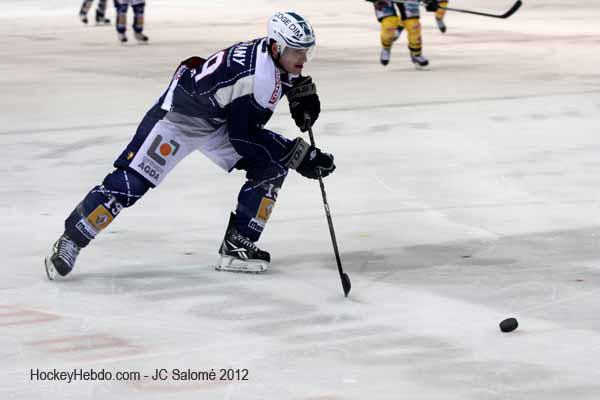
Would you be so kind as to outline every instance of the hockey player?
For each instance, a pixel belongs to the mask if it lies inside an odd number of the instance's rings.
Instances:
[[[107,5],[107,0],[98,0],[97,8],[96,9],[95,20],[97,25],[106,25],[110,24],[111,20],[105,17]],[[81,21],[85,24],[89,23],[88,22],[87,14],[91,7],[94,0],[84,0],[81,6],[79,14]]]
[[[127,15],[128,6],[131,4],[134,15],[133,28],[134,32],[134,36],[139,43],[146,43],[150,39],[143,33],[144,25],[145,0],[114,0],[114,5],[116,9],[116,27],[118,39],[122,44],[128,41],[126,33]]]
[[[447,28],[444,21],[444,17],[446,12],[445,8],[448,6],[448,1],[443,0],[441,1],[429,1],[425,2],[425,4],[427,11],[435,12],[435,20],[439,30],[443,33],[447,32]]]
[[[264,128],[284,94],[288,97],[291,115],[300,129],[305,132],[319,118],[320,102],[310,76],[300,76],[316,45],[313,29],[307,20],[295,12],[276,13],[269,21],[267,37],[240,43],[218,52],[207,58],[191,57],[180,64],[167,88],[141,121],[133,138],[114,163],[116,169],[105,177],[102,183],[91,190],[66,219],[64,232],[56,242],[45,262],[48,277],[52,280],[58,275],[65,276],[72,270],[79,252],[125,208],[132,206],[150,189],[160,184],[168,173],[184,158],[197,149],[226,171],[237,169],[245,170],[247,180],[238,194],[236,211],[232,213],[219,252],[217,270],[255,272],[265,271],[271,262],[269,253],[258,248],[256,244],[271,214],[281,187],[290,168],[312,180],[329,175],[335,170],[334,157],[307,143],[300,137],[292,140]]]
[[[422,40],[420,19],[419,0],[407,0],[402,2],[398,2],[391,0],[366,0],[373,2],[377,19],[381,24],[381,40],[382,48],[380,56],[380,61],[383,66],[388,65],[391,54],[391,48],[394,41],[398,39],[404,29],[406,29],[408,37],[408,44],[411,60],[418,69],[426,68],[430,62],[422,55]],[[427,2],[428,12],[432,6],[428,3],[437,4],[437,0],[429,0]]]

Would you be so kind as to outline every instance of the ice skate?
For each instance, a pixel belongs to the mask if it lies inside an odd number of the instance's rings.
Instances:
[[[100,26],[103,25],[109,25],[111,22],[111,20],[105,17],[104,14],[96,12],[95,21],[96,21],[96,25]]]
[[[49,280],[55,280],[59,276],[65,276],[73,269],[75,262],[80,250],[79,246],[64,233],[54,244],[50,255],[45,258],[45,268]]]
[[[417,69],[424,69],[428,66],[429,62],[425,57],[420,54],[412,54],[411,56],[411,60]]]
[[[125,33],[118,33],[117,36],[118,36],[118,40],[122,43],[126,43],[128,40],[128,39]]]
[[[136,40],[140,43],[147,43],[149,39],[147,36],[140,32],[135,32],[135,34],[134,35]]]
[[[388,65],[391,55],[391,49],[382,48],[381,50],[380,59],[381,64],[385,66]]]
[[[225,236],[219,251],[220,256],[217,265],[214,269],[222,271],[245,272],[253,272],[257,273],[266,271],[270,263],[270,253],[261,250],[249,239],[239,234],[233,224],[235,215],[231,214],[230,221]]]
[[[79,16],[80,19],[83,24],[88,24],[88,19],[86,14],[84,13],[80,13]]]
[[[443,33],[445,33],[446,32],[447,28],[443,20],[444,19],[437,19],[436,17],[436,22],[439,30]]]

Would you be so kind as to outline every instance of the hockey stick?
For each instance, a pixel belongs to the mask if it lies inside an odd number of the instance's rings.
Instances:
[[[503,14],[494,14],[475,11],[469,10],[460,9],[445,7],[438,7],[444,10],[457,12],[489,17],[505,19],[508,18],[518,11],[522,5],[522,0],[517,0],[514,4],[508,11]]]
[[[325,211],[329,227],[330,234],[341,282],[345,297],[347,297],[351,289],[351,282],[349,277],[343,270],[338,248],[329,205],[327,199],[324,185],[320,172],[318,177]],[[311,126],[308,130],[311,145],[316,147],[313,133]],[[310,126],[310,118],[307,114],[305,118],[306,126]]]
[[[494,14],[476,11],[447,7],[443,7],[439,6],[439,8],[447,11],[451,11],[456,12],[489,17],[505,19],[510,17],[518,11],[522,5],[522,0],[517,0],[509,10],[503,14]],[[400,3],[415,2],[409,0],[391,0],[395,3]],[[375,2],[378,0],[365,0],[371,2]],[[426,3],[422,0],[419,0],[419,2]]]

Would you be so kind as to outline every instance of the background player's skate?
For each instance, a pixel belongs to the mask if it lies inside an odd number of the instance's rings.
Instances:
[[[420,51],[412,51],[411,49],[411,60],[417,69],[425,69],[429,64],[429,63],[428,59],[423,56]]]
[[[98,0],[95,16],[96,25],[109,25],[111,21],[106,16],[107,0]],[[80,20],[85,24],[89,23],[87,15],[92,5],[93,0],[84,0],[81,6],[79,13]]]
[[[436,24],[441,33],[446,33],[447,29],[447,27],[444,21],[445,14],[446,12],[446,8],[448,5],[448,1],[441,1],[438,3],[439,7],[435,11],[435,18]]]
[[[380,55],[380,60],[381,64],[385,66],[389,63],[391,56],[391,51],[393,43],[400,37],[403,30],[403,26],[398,26],[394,28],[394,24],[388,28],[393,30],[393,37],[391,43],[387,35],[385,35],[385,40],[382,33],[382,47]]]

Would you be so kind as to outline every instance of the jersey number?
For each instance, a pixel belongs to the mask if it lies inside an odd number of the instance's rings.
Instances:
[[[194,78],[196,82],[214,72],[221,64],[224,58],[225,50],[215,54],[203,63],[201,71]],[[182,64],[177,71],[171,83],[166,92],[166,95],[162,104],[161,108],[166,111],[170,111],[172,106],[173,94],[182,75],[188,67]]]
[[[217,53],[212,56],[203,64],[201,72],[197,75],[194,78],[196,82],[211,74],[216,71],[216,70],[220,65],[224,59],[225,51],[220,51],[222,52]]]

